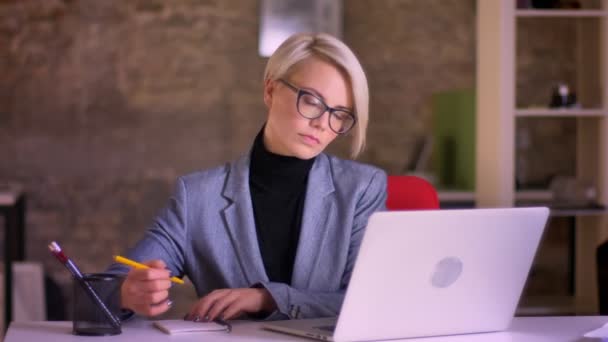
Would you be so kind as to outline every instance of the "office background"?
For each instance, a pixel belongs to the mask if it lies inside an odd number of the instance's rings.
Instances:
[[[85,272],[102,271],[111,261],[111,256],[133,244],[171,193],[173,182],[180,175],[226,162],[247,151],[266,114],[262,99],[262,73],[267,59],[258,56],[259,0],[173,1],[145,0],[1,0],[0,11],[0,182],[21,184],[28,194],[26,259],[41,262],[51,278],[59,284],[69,302],[71,296],[69,274],[49,256],[46,246],[50,240],[58,240]],[[343,0],[343,40],[357,53],[368,75],[371,92],[371,119],[367,149],[359,160],[379,166],[392,174],[402,173],[415,152],[416,142],[433,132],[432,98],[436,93],[475,87],[475,0]],[[522,24],[522,39],[518,41],[519,75],[534,75],[518,78],[518,100],[524,105],[546,105],[551,95],[546,85],[561,81],[574,83],[575,39],[572,23],[560,18]],[[541,183],[554,173],[574,173],[574,128],[558,118],[541,121],[523,120],[532,148],[523,152],[528,180]],[[347,158],[347,144],[342,140],[330,150]],[[176,292],[177,298],[193,296],[188,288]],[[174,312],[183,310],[184,299]]]

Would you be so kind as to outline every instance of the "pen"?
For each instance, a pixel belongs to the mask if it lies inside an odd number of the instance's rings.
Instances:
[[[149,266],[139,263],[121,256],[114,256],[114,260],[119,263],[140,269],[146,269],[150,268]],[[175,276],[170,278],[172,282],[180,284],[184,284],[183,280]]]
[[[48,246],[49,249],[54,256],[66,267],[81,286],[103,313],[114,328],[119,329],[121,325],[120,321],[108,308],[88,282],[84,279],[82,274],[73,261],[66,256],[59,245],[53,240]]]
[[[232,328],[231,324],[224,320],[218,317],[212,321],[214,322],[225,327],[227,332],[230,333],[232,329]]]

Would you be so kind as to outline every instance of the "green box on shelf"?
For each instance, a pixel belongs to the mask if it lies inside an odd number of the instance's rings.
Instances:
[[[439,189],[466,190],[474,190],[475,182],[475,91],[470,89],[446,91],[434,94],[432,101],[434,141],[433,154],[433,166],[437,179]]]

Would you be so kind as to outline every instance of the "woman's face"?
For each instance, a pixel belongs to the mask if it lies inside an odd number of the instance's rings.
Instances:
[[[300,159],[311,159],[323,151],[338,135],[329,126],[329,110],[316,119],[308,119],[298,113],[297,104],[297,93],[282,82],[267,80],[264,89],[264,101],[269,110],[264,133],[264,142],[267,149],[276,154],[296,157]],[[314,94],[328,106],[334,108],[342,108],[353,112],[351,89],[350,84],[340,71],[333,65],[319,58],[313,57],[299,63],[292,74],[284,80],[295,86]]]

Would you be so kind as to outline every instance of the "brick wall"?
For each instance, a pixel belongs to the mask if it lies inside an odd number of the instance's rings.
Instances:
[[[48,257],[46,243],[57,238],[86,272],[102,271],[114,255],[131,245],[165,202],[178,175],[231,160],[247,150],[265,118],[261,79],[266,60],[257,55],[259,1],[249,0],[194,1],[124,0],[16,0],[0,2],[0,182],[20,182],[29,193],[27,259],[42,262],[53,278],[69,292],[69,274]],[[471,0],[344,0],[344,39],[359,56],[368,74],[371,91],[371,120],[367,149],[360,160],[380,166],[392,174],[401,171],[409,158],[414,140],[431,132],[431,94],[444,90],[475,87],[475,2]],[[545,99],[544,83],[562,64],[552,60],[544,61],[554,66],[541,69],[548,75],[528,87],[534,99]],[[571,42],[552,39],[561,63],[573,58],[564,47]],[[343,140],[330,149],[341,156],[347,156],[347,144]],[[190,305],[184,298],[173,312],[178,315]],[[188,288],[174,295],[189,298],[192,294]],[[524,58],[536,50],[523,51]]]

